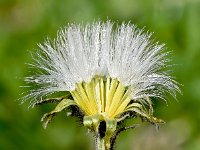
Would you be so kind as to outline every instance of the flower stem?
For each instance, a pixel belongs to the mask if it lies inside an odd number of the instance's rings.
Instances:
[[[105,143],[104,138],[101,138],[98,134],[96,137],[96,150],[108,150],[110,149],[106,149],[106,147]]]

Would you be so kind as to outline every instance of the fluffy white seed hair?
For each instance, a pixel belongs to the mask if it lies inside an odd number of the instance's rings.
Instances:
[[[31,90],[29,94],[24,97],[24,100],[32,98],[32,103],[36,102],[38,98],[60,91],[73,91],[75,88],[75,84],[83,81],[88,82],[96,75],[102,76],[116,78],[126,86],[132,87],[132,98],[136,100],[139,99],[147,97],[145,96],[164,98],[164,94],[167,92],[174,96],[177,91],[179,91],[178,83],[174,81],[172,77],[168,75],[169,71],[167,68],[169,68],[168,61],[169,63],[169,52],[166,52],[163,44],[154,43],[150,38],[152,34],[144,33],[144,30],[137,29],[135,25],[122,23],[121,25],[117,25],[116,29],[112,26],[115,24],[107,20],[105,23],[98,21],[91,24],[81,25],[70,24],[62,30],[58,32],[56,39],[52,41],[48,40],[43,44],[39,44],[40,50],[33,57],[35,63],[31,65],[40,70],[38,74],[25,78],[26,82],[37,86],[35,89]]]

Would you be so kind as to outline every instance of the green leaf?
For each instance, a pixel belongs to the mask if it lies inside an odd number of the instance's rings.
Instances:
[[[131,107],[125,110],[125,111],[129,112],[128,111],[134,112],[143,117],[148,118],[150,117],[148,113],[144,110],[141,108],[133,107]]]
[[[155,117],[151,114],[150,114],[143,109],[144,108],[131,107],[125,110],[125,111],[129,112],[128,111],[134,112],[139,115],[140,115],[141,118],[145,118],[148,122],[155,124],[162,123],[166,123],[164,121]]]
[[[55,109],[48,113],[44,114],[41,120],[43,123],[44,121],[43,126],[46,130],[46,128],[49,122],[51,122],[53,117],[56,115],[55,114],[62,111],[66,108],[72,105],[76,105],[76,104],[73,100],[69,99],[64,99],[59,103],[58,104],[55,108]]]
[[[141,109],[144,107],[140,104],[138,103],[133,103],[129,105],[128,105],[126,109],[128,109],[134,107]]]

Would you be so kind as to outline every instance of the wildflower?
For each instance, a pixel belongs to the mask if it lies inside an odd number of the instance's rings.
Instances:
[[[52,102],[58,103],[55,109],[50,112],[45,114],[42,119],[45,128],[52,119],[55,114],[71,107],[72,113],[75,107],[77,109],[75,115],[81,116],[83,120],[83,125],[96,134],[97,140],[97,148],[102,149],[110,149],[112,146],[118,132],[126,128],[121,129],[116,126],[128,117],[139,117],[153,124],[158,124],[164,122],[154,117],[153,112],[152,102],[150,98],[154,97],[158,98],[165,99],[165,93],[167,92],[174,96],[179,89],[178,85],[168,73],[167,69],[169,60],[168,58],[169,52],[166,52],[163,44],[154,43],[150,40],[151,34],[145,34],[143,30],[138,29],[133,25],[123,23],[115,29],[112,22],[108,21],[104,23],[100,22],[94,22],[85,26],[72,24],[58,32],[56,40],[48,40],[43,44],[39,44],[40,51],[36,53],[37,57],[34,57],[35,63],[32,65],[40,70],[38,74],[25,78],[26,83],[32,83],[38,87],[32,90],[28,95],[23,98],[28,99],[32,99],[31,104],[33,106],[45,103]],[[52,93],[63,91],[67,94],[59,98],[48,98]]]

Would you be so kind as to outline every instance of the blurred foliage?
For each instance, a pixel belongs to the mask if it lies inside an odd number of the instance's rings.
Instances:
[[[140,27],[146,26],[146,30],[153,32],[155,39],[165,43],[169,50],[173,50],[174,54],[173,63],[178,65],[174,66],[174,74],[179,82],[183,84],[182,89],[183,95],[177,95],[177,102],[170,97],[167,105],[160,101],[155,101],[156,113],[157,116],[164,119],[168,124],[161,126],[159,133],[150,127],[139,128],[132,131],[122,133],[117,140],[117,149],[133,149],[154,150],[158,149],[185,150],[200,150],[200,47],[200,1],[196,0],[98,0],[17,0],[0,0],[0,101],[0,150],[19,150],[28,149],[33,150],[40,149],[44,150],[51,149],[63,150],[66,149],[95,149],[92,145],[92,137],[80,124],[76,119],[69,117],[67,118],[65,114],[60,114],[50,126],[45,131],[42,127],[40,120],[41,115],[48,111],[51,106],[47,107],[40,107],[28,110],[28,103],[21,105],[15,100],[19,98],[22,90],[19,86],[23,85],[23,77],[30,74],[30,69],[24,64],[31,62],[31,57],[29,51],[34,51],[37,47],[37,43],[42,42],[48,35],[52,38],[56,37],[57,30],[69,23],[91,22],[95,19],[100,19],[105,20],[108,18],[120,22],[129,20]]]

